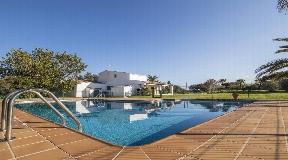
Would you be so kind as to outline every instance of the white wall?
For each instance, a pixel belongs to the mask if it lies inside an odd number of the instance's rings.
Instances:
[[[148,114],[146,113],[142,114],[134,114],[130,115],[130,123],[134,121],[140,120],[144,120],[144,119],[148,118]]]
[[[112,93],[113,91],[113,97],[124,97],[124,87],[112,87],[111,90]]]
[[[75,88],[77,89],[75,89],[76,95],[76,97],[88,97],[86,96],[90,97],[94,90],[93,88],[101,88],[101,90],[105,90],[107,89],[105,84],[98,83],[86,82],[82,82],[78,84],[77,84]]]
[[[118,87],[113,87],[111,88],[111,92],[113,92],[113,97],[124,97],[126,92],[128,92],[132,94],[132,86],[116,86]]]
[[[124,103],[110,102],[106,102],[107,105],[109,103],[112,109],[121,109],[130,110],[134,109],[138,111],[134,111],[137,113],[141,113],[144,111],[140,111],[138,110],[142,107],[140,106],[136,106],[136,104],[134,103]]]
[[[129,73],[122,72],[110,71],[106,71],[108,70],[101,72],[99,74],[98,82],[100,82],[106,84],[108,86],[120,86],[129,85]],[[116,76],[116,77],[113,76],[117,75]]]
[[[130,96],[133,95],[133,87],[131,86],[125,86],[124,89],[124,96],[126,96],[125,94],[127,93],[127,96]]]
[[[107,71],[100,72],[99,75],[98,81],[104,84],[106,84],[106,86],[115,86],[113,87],[120,86],[127,86],[131,85],[132,87],[131,93],[134,95],[136,94],[136,89],[140,87],[139,86],[140,83],[142,88],[144,86],[144,82],[141,81],[147,81],[147,76],[136,74],[128,73],[124,72],[110,71],[105,70]],[[113,92],[113,96],[121,96],[123,95],[114,94],[114,90]],[[120,92],[120,90],[114,89],[117,93],[117,91]],[[126,92],[130,92],[130,88],[129,91],[125,90],[124,93]],[[123,93],[122,89],[121,92]]]

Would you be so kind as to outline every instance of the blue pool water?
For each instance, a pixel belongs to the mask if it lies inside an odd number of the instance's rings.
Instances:
[[[240,102],[230,101],[205,101],[191,100],[189,101],[180,101],[176,102],[172,101],[103,101],[87,101],[63,102],[70,111],[77,116],[81,123],[83,128],[83,132],[100,139],[116,144],[124,146],[136,146],[150,143],[173,134],[180,132],[186,129],[214,118],[236,109],[251,102],[245,101]],[[15,107],[61,124],[61,120],[46,104],[40,103],[27,103],[25,104],[15,104]],[[67,118],[67,126],[74,129],[78,129],[76,123],[68,116],[55,103],[51,103]]]

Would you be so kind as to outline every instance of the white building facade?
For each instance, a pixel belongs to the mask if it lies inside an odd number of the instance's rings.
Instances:
[[[83,81],[81,81],[75,86],[74,91],[65,94],[66,96],[77,97],[95,97],[99,96],[118,97],[125,97],[135,95],[137,95],[137,89],[139,90],[141,88],[149,86],[147,84],[146,86],[147,80],[147,76],[143,75],[123,72],[111,71],[106,70],[104,71],[99,73],[98,83]],[[157,94],[161,89],[161,85],[157,85],[157,90],[155,85],[155,94]],[[169,85],[172,86],[172,93],[169,94],[173,94],[173,85]]]

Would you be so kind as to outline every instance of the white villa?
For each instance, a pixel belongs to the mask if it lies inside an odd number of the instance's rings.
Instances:
[[[147,76],[143,75],[123,72],[111,71],[106,70],[104,71],[99,73],[98,83],[83,81],[81,81],[75,86],[74,91],[69,92],[65,94],[66,96],[77,97],[93,97],[100,96],[104,95],[114,97],[125,97],[133,95],[140,95],[141,91],[142,88],[145,87],[149,88],[153,90],[155,95],[159,95],[163,88],[165,87],[169,87],[170,93],[167,94],[173,94],[173,85],[169,84],[166,84],[158,82],[148,82],[147,80]]]

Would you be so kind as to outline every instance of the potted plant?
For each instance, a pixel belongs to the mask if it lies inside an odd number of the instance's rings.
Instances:
[[[236,99],[237,101],[239,94],[240,93],[234,92],[233,92],[232,95],[235,101]]]

